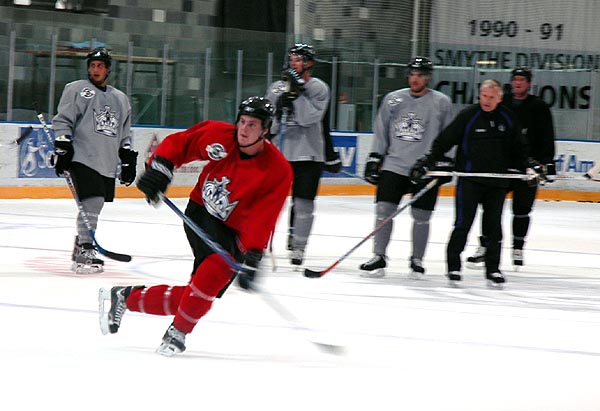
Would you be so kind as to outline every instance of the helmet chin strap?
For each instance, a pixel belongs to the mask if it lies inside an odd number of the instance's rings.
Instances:
[[[238,144],[241,149],[242,148],[248,148],[253,146],[261,141],[265,139],[265,133],[263,133],[256,141],[250,144],[244,145],[239,144],[239,141]]]

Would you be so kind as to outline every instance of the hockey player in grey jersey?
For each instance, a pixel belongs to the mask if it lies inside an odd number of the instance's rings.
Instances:
[[[330,96],[330,90],[326,83],[319,79],[311,76],[311,70],[315,63],[315,52],[312,46],[305,44],[296,44],[288,49],[288,68],[283,72],[282,79],[273,83],[265,95],[271,102],[276,102],[277,112],[271,131],[274,137],[273,141],[291,164],[294,174],[292,190],[292,201],[290,211],[288,247],[292,265],[302,265],[307,244],[314,218],[314,203],[325,161],[325,145],[322,126],[322,119],[328,107]]]
[[[135,179],[136,173],[137,153],[131,149],[132,141],[130,127],[131,108],[127,96],[122,92],[106,83],[110,72],[112,59],[106,48],[96,48],[87,55],[88,79],[75,81],[67,84],[64,89],[60,100],[56,115],[53,119],[53,128],[56,136],[55,145],[54,162],[56,174],[60,176],[66,169],[70,172],[79,198],[91,227],[96,230],[99,215],[105,202],[112,202],[115,194],[115,183],[119,161],[121,162],[120,183],[130,185]],[[97,257],[93,241],[85,223],[84,217],[80,211],[77,217],[76,225],[77,233],[72,257],[73,261],[73,270],[79,273],[103,272],[103,261]]]
[[[404,194],[418,192],[425,184],[414,185],[410,179],[410,170],[415,161],[428,152],[432,143],[437,136],[453,119],[453,109],[450,99],[442,93],[427,88],[434,67],[430,59],[423,57],[415,57],[408,63],[407,72],[409,87],[390,92],[384,98],[378,111],[374,128],[375,137],[365,170],[365,178],[373,184],[377,185],[376,200],[376,226],[395,212]],[[415,202],[411,208],[413,220],[412,233],[412,253],[410,257],[409,267],[417,276],[426,273],[422,263],[429,235],[429,222],[436,203],[440,183]],[[384,277],[388,258],[386,252],[394,225],[392,220],[374,235],[374,258],[359,266],[365,277]]]

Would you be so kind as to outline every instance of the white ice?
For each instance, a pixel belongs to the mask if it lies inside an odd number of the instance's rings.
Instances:
[[[450,288],[445,281],[445,246],[453,221],[453,199],[440,198],[432,223],[425,278],[417,281],[406,276],[410,246],[410,209],[400,213],[395,222],[388,274],[384,279],[361,279],[357,266],[372,256],[370,239],[321,279],[309,279],[291,268],[286,258],[285,240],[287,208],[281,216],[275,236],[276,272],[269,254],[263,261],[262,287],[312,332],[308,334],[281,316],[259,296],[232,286],[187,338],[187,352],[169,359],[154,353],[171,318],[127,312],[118,335],[102,336],[98,327],[97,292],[99,287],[186,283],[192,266],[191,254],[178,217],[165,205],[155,210],[140,199],[118,199],[104,208],[96,238],[104,248],[134,256],[130,264],[106,260],[105,274],[77,275],[69,271],[76,210],[73,200],[0,200],[0,327],[0,410],[261,410],[600,410],[600,333],[600,205],[575,202],[537,202],[525,254],[525,266],[517,273],[510,266],[509,240],[504,242],[503,270],[509,280],[503,291],[486,288],[482,271],[463,269],[465,280],[460,288]],[[373,229],[373,198],[359,197],[319,197],[305,265],[320,271],[334,263]],[[333,355],[320,351],[314,342],[344,345],[344,355]],[[474,226],[463,259],[475,251],[479,226]],[[504,212],[504,237],[510,238],[510,200]],[[177,198],[174,202],[183,209],[187,200]]]

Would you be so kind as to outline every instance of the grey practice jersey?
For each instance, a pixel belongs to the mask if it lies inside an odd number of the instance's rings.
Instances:
[[[93,169],[103,176],[115,178],[119,159],[119,148],[131,144],[130,118],[131,114],[131,107],[126,94],[109,85],[104,93],[88,80],[79,80],[67,84],[62,94],[56,115],[53,119],[53,128],[56,136],[65,135],[71,136],[74,149],[74,156],[73,161],[81,163]]]
[[[382,169],[408,176],[411,168],[418,159],[429,151],[433,141],[437,136],[452,120],[454,116],[454,110],[450,99],[440,92],[431,89],[424,95],[420,97],[411,96],[409,87],[388,93],[382,102],[377,115],[374,130],[375,137],[373,143],[371,152],[376,152],[385,156]]]
[[[280,123],[276,118],[270,132],[276,136],[272,140],[280,149],[288,161],[312,161],[321,162],[325,161],[322,119],[329,103],[330,91],[326,83],[319,79],[313,77],[306,83],[304,92],[293,102],[294,108],[293,112],[287,119],[285,134],[281,139]],[[274,105],[286,90],[286,83],[282,81],[277,81],[270,86],[266,96]]]

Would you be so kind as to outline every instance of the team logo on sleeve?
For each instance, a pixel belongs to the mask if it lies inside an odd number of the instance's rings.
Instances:
[[[205,180],[202,191],[202,196],[204,204],[208,212],[215,217],[223,221],[226,221],[240,201],[236,201],[230,204],[229,195],[232,193],[226,188],[230,181],[226,176],[223,176],[220,182],[216,178],[212,180]]]
[[[425,129],[422,124],[422,120],[418,118],[414,112],[410,112],[406,115],[401,117],[400,120],[395,123],[396,134],[396,138],[406,141],[420,141],[422,140]]]
[[[115,111],[111,111],[110,106],[106,105],[103,109],[98,111],[94,108],[94,123],[95,131],[102,134],[112,137],[117,136],[117,132],[119,121],[119,116]]]
[[[92,89],[88,87],[84,87],[80,92],[80,96],[86,99],[90,99],[95,96],[95,91]]]
[[[206,150],[210,159],[217,161],[222,159],[226,157],[228,153],[226,151],[223,145],[219,143],[214,143],[216,144],[211,144],[206,147]]]

